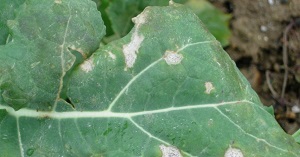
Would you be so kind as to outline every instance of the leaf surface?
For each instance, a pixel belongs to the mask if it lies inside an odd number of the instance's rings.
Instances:
[[[300,144],[300,130],[297,131],[292,135],[296,142]]]
[[[20,5],[24,3],[24,0],[1,0],[0,11],[0,45],[6,44],[9,33],[9,30],[7,24],[7,20],[11,20],[14,19],[14,10],[20,6]]]
[[[82,63],[75,68],[71,68],[72,72],[67,85],[63,83],[67,91],[67,96],[71,104],[65,101],[56,101],[56,95],[61,84],[62,70],[58,68],[58,74],[53,72],[51,66],[46,66],[34,73],[41,79],[44,75],[41,71],[46,71],[53,82],[45,91],[39,91],[34,98],[41,94],[46,94],[54,86],[54,99],[42,99],[37,103],[31,99],[26,101],[18,111],[13,109],[15,102],[8,101],[3,93],[8,90],[14,91],[17,98],[26,94],[31,95],[32,90],[26,89],[29,93],[21,91],[19,86],[30,83],[24,81],[18,84],[20,77],[3,67],[11,68],[13,59],[7,57],[9,53],[24,47],[27,51],[15,51],[24,56],[17,58],[22,64],[14,66],[22,71],[30,71],[31,67],[25,66],[32,64],[30,58],[34,55],[43,54],[41,50],[35,53],[40,41],[32,37],[48,33],[43,31],[28,33],[17,25],[24,18],[21,13],[17,18],[14,31],[17,36],[13,41],[0,49],[1,90],[0,121],[0,154],[6,156],[130,156],[222,156],[229,154],[248,156],[298,156],[300,152],[299,146],[292,137],[284,133],[273,117],[260,102],[257,95],[215,38],[204,28],[197,16],[184,6],[176,4],[164,7],[148,7],[134,19],[135,26],[127,36],[100,48]],[[92,34],[90,38],[81,45],[82,49],[89,47],[91,52],[100,41],[102,31],[100,15],[96,10],[96,5],[86,1],[71,1],[63,1],[56,7],[69,6],[78,7],[78,17],[90,22],[95,22],[95,26],[100,25],[97,33]],[[64,51],[49,51],[44,47],[47,53],[46,58],[39,56],[39,60],[46,59],[51,62],[51,56],[59,56],[68,52],[69,44],[78,41],[82,31],[77,31],[79,26],[65,33],[60,34],[51,44],[56,45],[60,48],[65,47]],[[55,19],[62,19],[61,29],[65,32],[70,15],[68,9],[62,9],[63,13],[56,15],[48,14]],[[51,6],[47,0],[42,3],[36,0],[25,5],[24,11],[31,7],[45,10]],[[36,110],[47,103],[50,103],[51,108],[42,110]],[[13,86],[4,86],[3,81],[7,81],[8,75]],[[22,78],[31,76],[31,72],[26,75],[21,74]],[[61,67],[60,56],[56,65]],[[90,16],[86,15],[88,7],[90,11]],[[43,86],[47,81],[40,81]],[[60,46],[62,40],[65,46]],[[27,12],[29,17],[32,10]],[[54,30],[60,31],[59,27]]]
[[[231,15],[227,14],[225,14],[218,9],[209,2],[205,0],[189,0],[185,5],[192,9],[194,13],[198,16],[208,29],[210,32],[221,44],[224,47],[229,45],[229,40],[231,33],[229,27],[229,21],[231,17]]]
[[[109,17],[110,21],[104,21],[106,25],[111,26],[115,33],[113,36],[109,31],[109,37],[103,38],[106,43],[124,36],[132,29],[133,25],[132,18],[144,10],[148,6],[167,6],[169,0],[146,0],[142,1],[136,0],[112,0],[109,4],[105,11],[105,15]],[[174,2],[183,4],[187,6],[192,9],[194,13],[198,16],[208,29],[216,38],[222,45],[223,47],[228,46],[229,42],[229,38],[231,34],[229,27],[229,19],[232,17],[228,14],[223,13],[206,0],[174,0]]]
[[[2,97],[1,101],[6,103],[15,109],[19,109],[23,107],[33,108],[39,110],[48,110],[56,107],[57,103],[61,101],[61,95],[63,84],[63,79],[68,70],[72,67],[75,62],[75,56],[78,55],[86,58],[94,51],[98,48],[100,39],[105,34],[105,27],[101,19],[100,14],[96,9],[94,3],[89,1],[76,2],[56,0],[54,1],[45,1],[29,0],[20,7],[16,13],[16,19],[8,21],[8,25],[12,32],[12,40],[7,44],[0,47],[0,70],[1,74],[0,84]],[[88,20],[84,17],[90,17]]]

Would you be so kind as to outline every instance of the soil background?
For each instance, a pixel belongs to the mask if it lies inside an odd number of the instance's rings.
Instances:
[[[251,83],[252,87],[258,94],[264,105],[274,107],[275,116],[280,125],[287,133],[292,134],[300,128],[300,40],[300,0],[209,0],[216,6],[226,13],[230,13],[232,16],[230,23],[230,27],[232,34],[230,41],[230,45],[225,49],[231,57],[236,63],[239,68]]]

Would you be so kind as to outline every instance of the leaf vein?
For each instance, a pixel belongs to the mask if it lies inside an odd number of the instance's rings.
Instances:
[[[61,67],[62,73],[59,79],[59,86],[57,95],[53,106],[53,110],[51,111],[55,111],[55,110],[57,106],[58,100],[59,102],[61,92],[63,87],[63,81],[66,71],[64,67],[65,62],[64,57],[64,49],[66,41],[67,34],[69,27],[69,25],[72,15],[70,15],[67,22],[66,28],[64,33],[63,42],[61,46],[60,45],[61,49],[60,54],[61,63]]]
[[[211,108],[226,105],[228,105],[240,103],[252,103],[246,100],[239,100],[241,101],[236,101],[224,102],[212,104],[204,104],[190,105],[178,107],[172,107],[155,110],[148,111],[144,111],[127,113],[122,112],[100,111],[79,111],[57,112],[50,112],[38,111],[30,109],[23,108],[17,111],[16,111],[12,108],[8,106],[6,106],[0,105],[0,109],[5,109],[11,115],[17,117],[26,117],[41,118],[45,117],[57,119],[79,118],[102,118],[109,117],[124,118],[128,118],[150,114],[154,114],[171,112],[175,111],[186,110],[196,109],[203,108]]]
[[[20,129],[19,118],[18,117],[16,118],[17,130],[18,140],[20,149],[20,153],[21,157],[24,157],[24,150],[21,137]]]
[[[209,43],[216,42],[216,40],[211,40],[213,41],[204,41],[198,42],[187,44],[182,47],[176,51],[177,53],[191,46],[202,44],[203,44]]]
[[[149,69],[154,66],[160,61],[163,59],[161,58],[157,60],[149,65],[135,76],[128,82],[126,86],[122,89],[111,103],[108,108],[107,111],[111,111],[113,107],[119,99],[125,92],[134,81],[136,80],[144,73]]]
[[[297,156],[297,155],[293,153],[288,151],[288,150],[283,149],[273,145],[264,139],[259,138],[247,132],[243,129],[237,124],[233,121],[219,109],[216,107],[214,107],[221,115],[227,119],[228,119],[228,121],[234,125],[245,134],[257,140],[257,142],[261,141],[271,147],[284,152],[291,153],[296,156]]]
[[[169,146],[171,146],[171,144],[157,137],[152,135],[151,133],[147,131],[133,120],[130,118],[129,119],[134,125],[148,136],[151,138],[152,138],[160,142]],[[184,154],[190,156],[194,156],[184,151],[181,152],[184,153]]]

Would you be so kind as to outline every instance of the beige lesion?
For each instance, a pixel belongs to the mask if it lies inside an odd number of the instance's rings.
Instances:
[[[212,83],[213,82],[205,82],[205,89],[206,87],[205,92],[206,94],[210,94],[215,88]]]
[[[134,31],[131,37],[131,41],[127,44],[123,45],[123,53],[125,57],[125,60],[126,66],[125,70],[127,70],[127,68],[132,68],[136,60],[138,51],[144,39],[144,36],[138,33],[139,30],[141,26],[145,23],[146,23],[147,14],[147,10],[145,9],[141,14],[131,20],[135,23]]]
[[[183,59],[183,55],[176,52],[167,50],[164,55],[164,57],[163,57],[167,64],[170,65],[174,65],[179,64],[182,60]]]
[[[81,70],[82,70],[87,73],[93,70],[95,65],[94,64],[92,59],[88,59],[84,61],[80,66]]]
[[[180,152],[176,147],[172,146],[170,146],[160,145],[159,147],[162,153],[162,157],[182,157],[181,153]]]
[[[144,39],[144,37],[143,35],[139,35],[137,31],[135,31],[132,36],[130,43],[127,44],[123,46],[123,51],[125,58],[126,67],[128,68],[132,68],[135,62],[137,57],[138,49],[140,48],[141,44]]]
[[[53,1],[57,4],[61,4],[62,2],[62,0],[55,0]]]
[[[226,151],[224,157],[244,157],[244,156],[241,150],[237,148],[234,148],[230,146]]]

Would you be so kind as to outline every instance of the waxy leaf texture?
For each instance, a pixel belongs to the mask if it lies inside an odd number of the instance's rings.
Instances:
[[[267,108],[262,105],[257,95],[215,38],[204,28],[202,23],[195,14],[184,6],[170,2],[170,6],[160,7],[148,7],[140,14],[131,20],[136,24],[129,34],[123,38],[99,47],[101,39],[104,35],[105,28],[95,4],[88,0],[27,0],[16,11],[15,19],[6,21],[11,33],[10,41],[0,47],[0,155],[6,157],[45,156],[112,157],[155,156],[159,157],[204,156],[246,157],[251,156],[300,156],[300,148],[293,138],[283,131]]]

